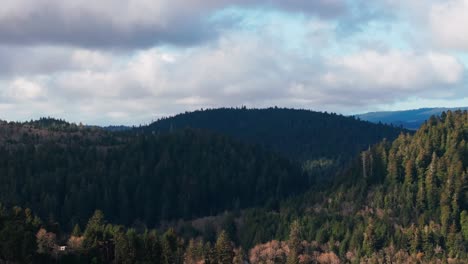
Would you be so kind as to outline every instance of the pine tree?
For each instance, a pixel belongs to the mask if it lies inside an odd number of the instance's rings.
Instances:
[[[72,231],[71,235],[77,237],[81,236],[81,229],[79,225],[80,224],[75,224],[75,225]]]
[[[234,254],[233,264],[244,264],[245,260],[245,254],[242,248],[238,248],[240,249],[235,250],[235,256]]]
[[[369,219],[369,222],[364,233],[363,245],[362,248],[365,254],[368,256],[372,255],[375,251],[375,246],[376,242],[375,235],[375,231],[373,219]]]
[[[464,239],[468,244],[468,211],[465,210],[461,213],[460,218],[460,224],[462,232]]]
[[[432,156],[432,159],[430,164],[427,170],[425,180],[426,195],[427,205],[427,209],[431,212],[433,211],[436,206],[437,192],[435,180],[436,175],[435,177],[437,162],[438,162],[436,153],[434,152]]]
[[[287,264],[295,264],[299,263],[299,255],[301,248],[301,234],[300,225],[298,220],[294,220],[290,226],[290,230],[288,243],[289,249],[289,253],[287,257]]]
[[[422,237],[422,248],[426,257],[428,257],[432,256],[433,252],[434,246],[432,242],[433,235],[431,229],[430,231],[429,226],[425,226],[423,230]]]
[[[412,225],[410,230],[411,234],[410,249],[413,254],[415,254],[419,252],[421,248],[421,237],[419,229],[416,226]]]
[[[233,259],[234,255],[232,244],[226,232],[223,229],[219,235],[215,245],[215,249],[217,262],[219,264],[232,264]]]
[[[105,223],[104,216],[103,212],[99,210],[96,210],[93,215],[89,220],[86,227],[84,234],[84,236],[83,247],[87,249],[97,247],[99,242],[104,240]]]
[[[405,166],[405,175],[404,182],[405,186],[410,187],[411,187],[414,181],[414,160],[411,158],[410,158],[406,161]]]
[[[177,241],[177,237],[174,230],[171,228],[165,232],[162,238],[162,263],[165,264],[172,264],[176,263],[177,255],[176,257],[177,246],[178,248]]]
[[[214,249],[208,241],[203,247],[204,261],[205,264],[217,264],[216,253]]]
[[[131,251],[128,239],[125,233],[121,232],[120,232],[115,235],[115,262],[119,264],[127,264],[132,263],[132,257],[130,256],[131,252]]]
[[[418,212],[422,212],[426,207],[426,200],[425,189],[426,191],[424,184],[425,182],[423,177],[421,175],[418,180],[417,187],[418,189],[416,197],[416,206],[418,210]]]
[[[198,256],[196,248],[196,244],[194,240],[192,238],[189,242],[189,243],[186,250],[184,259],[184,263],[189,264],[194,264],[198,262]]]
[[[158,234],[155,229],[150,231],[146,230],[144,234],[142,239],[143,241],[144,261],[145,263],[149,263],[153,262],[160,263],[161,257],[161,245]]]

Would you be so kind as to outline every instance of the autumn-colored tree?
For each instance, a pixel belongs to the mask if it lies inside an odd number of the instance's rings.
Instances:
[[[56,234],[49,232],[47,232],[47,230],[43,228],[42,228],[37,232],[36,236],[37,246],[37,252],[43,254],[50,254],[57,249]]]
[[[317,258],[317,262],[321,264],[340,264],[341,262],[339,257],[333,252],[326,252],[328,253],[323,253],[318,256]]]
[[[270,263],[285,263],[287,260],[287,256],[289,252],[289,248],[286,242],[274,240],[264,244],[260,244],[251,249],[249,256],[249,260],[251,264]]]

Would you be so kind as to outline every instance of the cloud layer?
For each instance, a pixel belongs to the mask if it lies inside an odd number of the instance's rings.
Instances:
[[[2,2],[2,8],[0,12],[0,43],[9,44],[57,44],[94,47],[118,47],[122,48],[137,47],[144,47],[164,43],[187,45],[216,37],[223,28],[232,26],[238,21],[226,18],[210,23],[210,17],[215,11],[230,7],[249,8],[280,9],[288,12],[312,14],[324,17],[334,17],[345,11],[346,6],[342,0],[318,0],[314,1],[300,0],[283,1],[279,0],[179,0],[103,0],[91,2],[87,0],[64,1],[58,0],[7,0]]]
[[[0,119],[27,119],[47,115],[53,115],[75,121],[103,124],[138,124],[160,117],[198,108],[245,105],[253,107],[283,106],[352,113],[383,108],[413,99],[437,102],[449,102],[454,99],[467,98],[467,62],[462,55],[468,50],[468,40],[463,32],[468,10],[468,0],[430,1],[422,5],[420,1],[380,0],[370,4],[366,1],[319,0],[315,1],[235,0],[149,1],[145,0],[117,1],[104,0],[93,3],[84,0],[70,1],[46,0],[6,0],[0,11],[0,109],[4,115]]]
[[[468,51],[468,36],[466,26],[468,23],[468,0],[451,0],[436,3],[431,7],[429,17],[431,29],[437,44],[449,49],[456,49],[466,51]]]

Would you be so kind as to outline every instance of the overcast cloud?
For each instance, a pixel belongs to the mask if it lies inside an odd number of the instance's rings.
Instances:
[[[414,99],[414,107],[433,105],[418,105],[418,101],[444,103],[447,107],[452,102],[467,103],[467,64],[468,40],[466,32],[468,0],[428,1],[423,4],[419,1],[381,0],[372,2],[357,0],[325,0],[261,1],[234,0],[110,1],[9,0],[2,2],[0,14],[0,119],[21,120],[50,115],[65,118],[71,121],[98,124],[137,124],[180,112],[208,107],[241,106],[257,107],[280,106],[339,112],[345,114],[388,108]]]

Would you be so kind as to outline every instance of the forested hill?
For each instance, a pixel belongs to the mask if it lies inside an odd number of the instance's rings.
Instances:
[[[248,244],[257,244],[279,237],[284,239],[288,225],[281,224],[297,215],[303,231],[302,238],[310,242],[323,251],[331,251],[343,260],[364,263],[446,263],[466,263],[468,244],[468,111],[449,112],[437,117],[432,117],[413,135],[406,134],[399,136],[394,142],[384,141],[364,151],[351,167],[341,177],[337,177],[335,186],[327,190],[317,190],[306,195],[292,199],[282,205],[279,216],[277,212],[266,213],[259,211],[253,212],[244,219],[246,229],[240,231]],[[311,248],[306,246],[300,249],[305,256]]]
[[[41,221],[28,209],[0,207],[0,260],[16,263],[159,263],[169,264],[196,263],[426,263],[468,263],[468,111],[449,112],[430,118],[415,135],[403,134],[393,141],[385,140],[370,147],[357,156],[351,165],[342,171],[331,188],[319,186],[306,193],[288,198],[273,206],[265,206],[290,193],[294,193],[306,185],[302,176],[288,161],[259,149],[241,144],[226,137],[195,130],[179,130],[173,133],[135,135],[123,133],[104,133],[75,127],[70,137],[59,131],[1,126],[3,135],[24,135],[0,140],[0,194],[2,198],[24,206],[34,206],[43,212],[52,212],[49,220]],[[110,224],[128,222],[127,218],[155,222],[150,217],[197,216],[191,209],[200,206],[204,213],[220,212],[221,207],[230,209],[256,205],[256,207],[178,224],[175,230],[169,229],[162,235],[154,230],[147,230],[140,224],[131,228]],[[74,223],[87,211],[94,207],[104,208],[109,224],[101,211],[96,211],[89,220],[83,233],[77,225],[71,234],[62,234],[52,218],[61,217]],[[66,240],[69,248],[65,253],[58,250],[58,245]]]
[[[171,117],[162,119],[140,129],[151,132],[166,132],[188,127],[214,131],[229,135],[246,142],[262,145],[279,152],[290,158],[302,161],[322,159],[347,159],[357,154],[361,151],[385,138],[392,141],[403,131],[399,128],[357,120],[353,117],[347,117],[335,114],[331,114],[302,110],[277,108],[259,109],[231,108],[222,108],[220,109],[202,110],[181,114]]]
[[[139,221],[153,227],[163,220],[205,216],[229,210],[274,203],[290,194],[297,193],[307,188],[308,182],[298,167],[287,160],[258,148],[243,144],[224,136],[188,129],[165,135],[142,135],[114,133],[74,125],[51,129],[46,129],[26,124],[12,123],[1,123],[0,129],[0,203],[8,205],[18,205],[31,208],[43,218],[59,222],[69,228],[75,223],[84,223],[95,209],[102,209],[111,222],[128,224]]]

